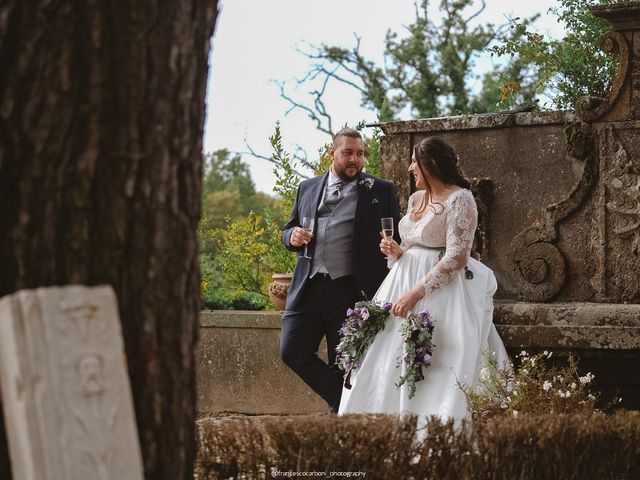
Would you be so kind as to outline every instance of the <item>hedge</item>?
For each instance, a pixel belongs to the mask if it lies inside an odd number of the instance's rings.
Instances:
[[[626,411],[610,415],[600,414],[499,417],[480,423],[456,425],[433,418],[427,422],[426,435],[416,435],[416,418],[411,416],[400,418],[388,415],[349,415],[340,417],[329,414],[280,417],[225,417],[201,419],[198,423],[198,456],[196,468],[197,479],[324,478],[413,479],[489,479],[493,480],[540,479],[640,479],[640,413]]]

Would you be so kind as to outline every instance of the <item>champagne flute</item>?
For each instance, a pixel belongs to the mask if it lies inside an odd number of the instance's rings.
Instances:
[[[381,219],[381,225],[383,236],[385,240],[393,239],[394,231],[394,221],[393,217],[385,217]],[[386,260],[390,257],[385,257]]]
[[[303,217],[302,222],[301,228],[305,231],[311,233],[313,233],[314,223],[314,217]],[[309,257],[308,252],[308,242],[305,242],[305,246],[303,258],[311,259],[310,258],[312,257]]]

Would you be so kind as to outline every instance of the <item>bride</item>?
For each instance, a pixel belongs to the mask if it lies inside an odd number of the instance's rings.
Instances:
[[[497,285],[493,271],[470,256],[477,222],[477,208],[468,182],[462,175],[454,149],[440,137],[428,137],[416,145],[409,169],[419,190],[409,197],[407,214],[399,221],[400,246],[393,240],[381,240],[380,249],[389,259],[391,270],[374,296],[374,301],[394,303],[385,328],[378,334],[367,352],[359,369],[351,374],[351,389],[343,388],[339,414],[356,413],[414,413],[423,421],[429,416],[460,420],[468,418],[465,395],[456,382],[475,386],[478,382],[486,353],[494,355],[499,365],[509,360],[508,356],[492,322],[493,298]],[[435,321],[433,340],[435,345],[431,366],[424,371],[424,380],[417,382],[415,395],[410,399],[407,385],[395,387],[402,374],[399,360],[402,356],[402,338],[399,330],[404,319],[410,312],[430,311]]]

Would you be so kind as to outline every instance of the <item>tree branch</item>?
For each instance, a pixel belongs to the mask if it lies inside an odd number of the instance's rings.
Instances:
[[[277,163],[272,156],[261,154],[255,151],[250,145],[247,140],[245,135],[244,143],[248,150],[244,152],[242,151],[236,152],[232,152],[241,155],[248,155],[258,159],[265,160],[277,166]],[[295,146],[297,152],[291,157],[300,162],[304,166],[308,168],[313,168],[310,164],[307,159],[306,151],[298,145]],[[294,169],[294,173],[303,179],[310,178],[308,174],[303,173],[296,169]],[[300,156],[300,152],[304,152],[304,157]]]

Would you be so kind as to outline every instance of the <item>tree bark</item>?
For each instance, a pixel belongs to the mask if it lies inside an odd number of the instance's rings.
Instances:
[[[0,11],[0,296],[22,289],[65,284],[111,284],[117,293],[145,470],[146,479],[191,479],[195,452],[195,369],[194,358],[200,303],[200,279],[196,231],[200,213],[204,105],[209,47],[217,13],[217,0],[131,0],[109,1],[85,0],[3,0]],[[4,425],[0,422],[0,478],[10,478]]]

